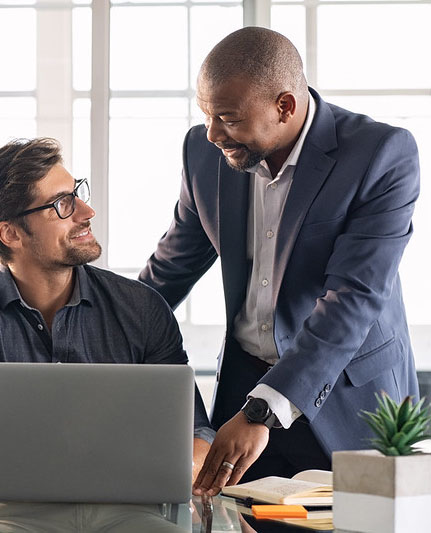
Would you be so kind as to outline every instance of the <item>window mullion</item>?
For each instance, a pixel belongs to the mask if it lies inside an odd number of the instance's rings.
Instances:
[[[57,0],[48,1],[43,0],[43,9],[38,9],[38,1],[35,6],[37,11],[37,135],[53,137],[61,141],[65,163],[70,169],[72,158],[72,16],[71,3],[65,2],[61,10],[59,9]],[[53,9],[48,9],[51,2]]]
[[[109,96],[109,62],[110,40],[110,3],[103,0],[94,0],[92,10],[92,77],[91,100],[91,173],[92,203],[97,215],[92,221],[93,229],[103,250],[102,256],[95,263],[102,268],[108,268],[108,259],[107,254],[108,248],[109,216]]]

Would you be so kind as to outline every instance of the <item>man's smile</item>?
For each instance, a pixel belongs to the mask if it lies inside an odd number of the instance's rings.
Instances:
[[[85,240],[94,239],[94,237],[91,231],[91,227],[87,225],[87,227],[83,229],[78,233],[70,237],[71,240],[78,239],[83,241]]]

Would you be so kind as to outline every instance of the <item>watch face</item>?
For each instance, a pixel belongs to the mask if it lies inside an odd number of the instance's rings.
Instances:
[[[265,400],[258,398],[251,398],[246,405],[246,414],[249,419],[253,421],[260,422],[265,421],[269,414],[269,410],[267,402]]]

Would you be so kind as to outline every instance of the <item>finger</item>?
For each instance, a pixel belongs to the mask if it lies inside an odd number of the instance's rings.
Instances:
[[[245,457],[238,459],[233,470],[231,470],[228,476],[223,470],[223,468],[219,469],[219,472],[215,478],[211,486],[207,491],[208,495],[214,496],[218,494],[225,486],[236,485],[240,480],[246,471],[251,465],[255,460],[245,459]]]
[[[211,449],[205,460],[202,468],[197,477],[195,482],[193,486],[193,493],[200,496],[207,487],[204,482],[208,483],[208,477],[212,480],[215,476],[217,472],[217,465],[220,464],[221,460],[216,458],[216,453]]]
[[[214,457],[211,463],[208,467],[206,473],[201,482],[201,488],[211,496],[217,494],[223,486],[225,486],[231,475],[236,463],[240,459],[240,455],[227,457],[218,455]],[[212,492],[208,492],[211,488]]]
[[[208,488],[207,493],[212,496],[218,494],[222,488],[226,485],[230,478],[235,467],[233,469],[223,463],[229,463],[233,465],[235,464],[235,460],[233,459],[228,461],[223,461],[219,468],[215,477],[212,481]]]
[[[236,485],[240,480],[249,467],[253,464],[254,460],[250,461],[244,460],[244,458],[241,458],[236,464],[229,479],[226,484],[227,485]]]
[[[200,483],[199,489],[206,492],[214,483],[216,478],[219,474],[219,471],[223,475],[228,475],[229,477],[231,473],[231,469],[227,468],[226,466],[222,466],[222,458],[217,459],[215,458],[208,466],[204,475]]]

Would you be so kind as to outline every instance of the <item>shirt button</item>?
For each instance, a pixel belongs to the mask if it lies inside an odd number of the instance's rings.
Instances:
[[[269,283],[269,282],[266,278],[262,280],[262,286],[266,287]]]
[[[267,324],[262,324],[261,329],[261,330],[265,332],[268,331],[269,327],[269,325]]]
[[[270,185],[271,189],[275,190],[278,186],[278,185],[277,183],[273,183]]]
[[[40,331],[42,331],[44,329],[42,324],[38,324],[38,326],[37,326]]]
[[[272,230],[268,230],[266,233],[267,238],[272,238],[274,236],[274,232]]]

